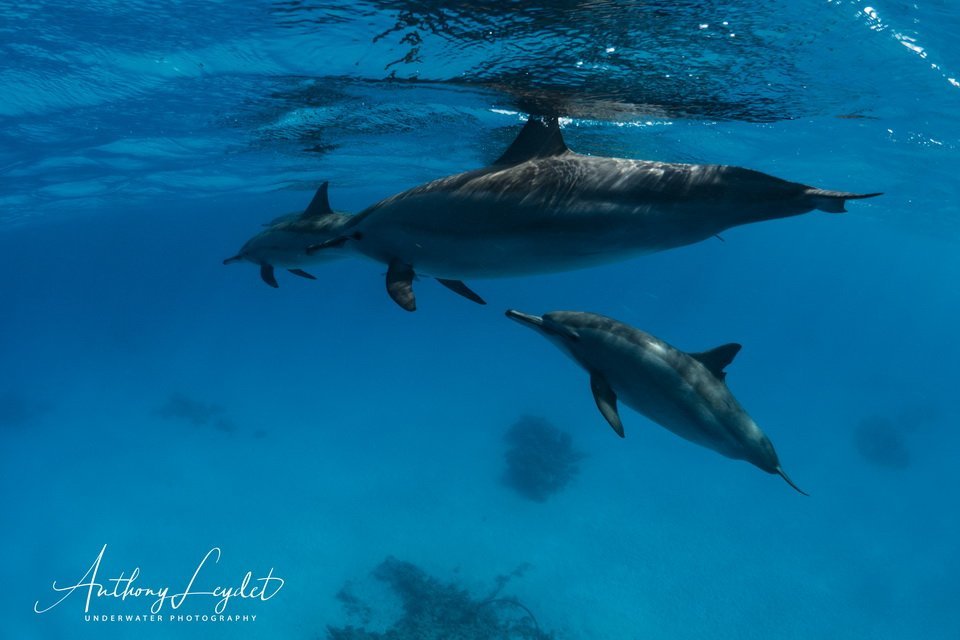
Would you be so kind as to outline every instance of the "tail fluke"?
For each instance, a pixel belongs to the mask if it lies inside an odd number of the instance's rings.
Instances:
[[[813,208],[830,213],[843,213],[847,211],[844,206],[846,200],[863,199],[870,198],[882,195],[881,192],[865,194],[858,194],[845,192],[833,191],[812,188],[808,190],[807,194],[811,201]]]
[[[801,494],[805,496],[809,496],[809,494],[800,489],[786,474],[780,466],[777,466],[775,472],[781,476],[791,487]]]

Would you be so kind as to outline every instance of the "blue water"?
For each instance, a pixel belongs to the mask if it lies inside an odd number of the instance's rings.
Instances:
[[[335,596],[345,582],[377,610],[367,628],[386,629],[398,604],[369,573],[389,554],[482,596],[499,576],[530,563],[507,587],[558,638],[960,638],[960,485],[957,481],[960,282],[958,223],[960,16],[948,2],[515,2],[463,3],[411,2],[101,2],[0,3],[0,363],[0,497],[2,501],[2,638],[325,638],[327,626],[361,625]],[[490,303],[479,308],[425,279],[417,284],[419,312],[405,314],[385,296],[381,265],[349,259],[316,268],[316,283],[281,273],[279,290],[262,285],[252,265],[221,266],[264,221],[304,207],[319,183],[328,179],[333,208],[351,212],[426,180],[485,165],[502,153],[530,111],[562,113],[566,143],[580,153],[671,161],[734,164],[830,189],[884,193],[882,198],[850,203],[845,216],[816,213],[729,230],[722,238],[609,266],[547,276],[470,282]],[[507,306],[539,314],[554,309],[590,310],[618,318],[693,352],[736,340],[745,346],[729,370],[729,387],[775,443],[786,470],[812,497],[798,496],[778,478],[685,442],[624,407],[625,440],[616,437],[596,411],[586,375],[547,343],[503,318]],[[41,615],[58,597],[50,584],[77,584],[105,544],[100,581],[140,567],[140,585],[182,587],[208,549],[221,548],[221,561],[203,571],[205,586],[238,584],[245,572],[282,576],[285,585],[270,601],[232,600],[227,612],[258,616],[249,622],[86,622],[84,588]],[[542,416],[570,434],[587,457],[569,488],[537,504],[503,486],[503,433],[523,414]],[[95,597],[90,614],[148,614],[150,598]],[[214,417],[164,414],[172,398],[187,398]],[[209,614],[214,600],[195,596],[175,613]]]

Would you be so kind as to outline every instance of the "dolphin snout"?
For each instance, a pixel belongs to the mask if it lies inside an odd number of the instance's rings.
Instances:
[[[242,261],[246,258],[241,254],[238,254],[234,256],[223,260],[223,264],[226,265]]]
[[[506,317],[510,318],[522,324],[533,326],[539,328],[543,326],[543,321],[542,317],[526,314],[509,308],[505,313]]]

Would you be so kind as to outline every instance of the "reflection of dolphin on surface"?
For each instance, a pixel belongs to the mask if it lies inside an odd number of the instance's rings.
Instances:
[[[541,317],[508,309],[505,315],[541,334],[565,352],[590,374],[590,382],[598,410],[622,438],[624,433],[617,405],[617,399],[681,437],[731,458],[745,460],[767,472],[780,475],[792,487],[805,495],[785,474],[771,442],[739,404],[726,385],[724,369],[741,349],[739,344],[728,344],[700,353],[685,353],[649,334],[607,317],[591,313],[566,311],[550,312]]]
[[[337,219],[336,235],[314,243],[302,243],[309,255],[332,255],[346,248],[388,265],[387,290],[400,306],[412,312],[416,308],[412,282],[416,272],[431,275],[462,296],[483,303],[461,280],[468,278],[502,277],[577,269],[698,242],[734,226],[800,214],[816,209],[835,213],[844,212],[844,201],[877,195],[828,191],[786,181],[748,169],[718,165],[690,165],[578,155],[566,148],[556,118],[541,120],[531,116],[514,142],[493,165],[436,180],[381,201],[345,221]]]

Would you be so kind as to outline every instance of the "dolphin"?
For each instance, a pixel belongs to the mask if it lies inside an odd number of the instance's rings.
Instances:
[[[647,333],[608,317],[588,312],[556,311],[539,316],[508,309],[506,316],[533,329],[555,344],[589,373],[591,387],[598,409],[620,437],[625,436],[617,405],[618,400],[681,437],[731,458],[745,460],[771,474],[778,474],[795,490],[807,496],[784,472],[772,443],[736,400],[726,384],[724,368],[729,365],[741,348],[741,344],[731,343],[700,353],[686,353]]]
[[[248,240],[236,255],[224,260],[224,265],[247,260],[260,266],[260,276],[265,283],[275,288],[279,286],[275,276],[275,267],[287,268],[292,274],[312,280],[317,278],[301,268],[312,263],[326,262],[340,256],[334,252],[312,256],[305,251],[307,247],[340,236],[342,229],[351,217],[347,214],[334,212],[329,205],[328,194],[328,182],[324,182],[318,189],[309,205],[303,212],[282,216],[264,225],[265,229]]]
[[[513,276],[578,269],[699,242],[734,226],[802,214],[815,209],[833,213],[843,213],[845,200],[874,197],[880,193],[859,194],[818,189],[734,166],[681,164],[580,155],[566,148],[556,117],[543,120],[532,115],[506,152],[489,167],[441,178],[377,202],[344,223],[340,236],[307,247],[309,255],[347,248],[387,265],[387,290],[394,301],[409,312],[417,308],[412,283],[417,272],[433,276],[458,293],[479,303],[483,300],[463,283],[463,279]]]

